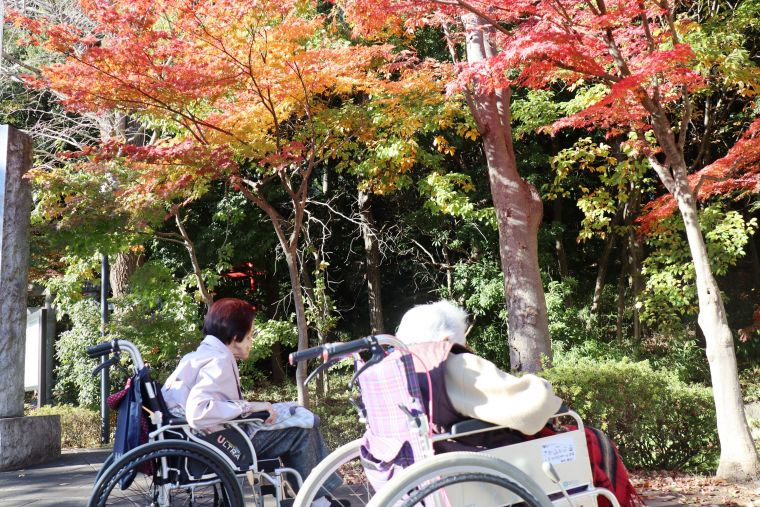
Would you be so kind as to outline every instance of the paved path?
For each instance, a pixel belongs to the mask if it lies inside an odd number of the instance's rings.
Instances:
[[[60,458],[50,462],[21,470],[0,472],[0,507],[22,507],[26,506],[41,507],[46,506],[70,507],[86,505],[96,474],[104,460],[110,453],[110,449],[76,449],[74,450],[64,450]]]
[[[97,473],[104,461],[110,453],[110,449],[69,449],[62,451],[61,457],[50,462],[24,469],[14,471],[0,472],[0,507],[81,507],[86,505]],[[272,496],[265,496],[265,507],[274,507],[274,500]]]
[[[0,472],[0,507],[78,507],[86,505],[96,474],[103,462],[110,453],[110,449],[72,449],[63,451],[61,457],[48,463],[16,471]],[[665,495],[659,498],[655,497],[647,497],[647,504],[651,507],[680,507],[672,498]],[[267,507],[273,507],[272,497],[265,497]]]

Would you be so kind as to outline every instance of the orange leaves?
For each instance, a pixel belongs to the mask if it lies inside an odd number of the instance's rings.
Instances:
[[[707,166],[701,170],[689,176],[689,183],[692,189],[697,191],[697,199],[703,201],[718,195],[734,195],[739,199],[750,193],[754,194],[760,192],[760,118],[757,118],[750,126],[741,138],[734,145],[724,157]],[[668,194],[648,203],[644,209],[644,213],[639,220],[643,233],[647,233],[657,222],[673,213],[676,208],[676,203],[672,196]]]

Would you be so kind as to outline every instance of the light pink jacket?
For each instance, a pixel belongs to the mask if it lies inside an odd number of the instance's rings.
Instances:
[[[167,380],[162,390],[163,395],[169,409],[174,413],[183,413],[191,427],[200,430],[212,429],[227,421],[237,418],[242,414],[246,403],[242,398],[239,380],[239,371],[234,357],[228,347],[216,337],[207,335],[196,350],[184,356],[177,367]]]

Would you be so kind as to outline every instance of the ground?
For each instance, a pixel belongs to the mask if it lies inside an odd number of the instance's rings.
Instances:
[[[631,475],[631,479],[637,491],[648,505],[657,505],[662,507],[679,505],[684,506],[760,507],[760,478],[751,482],[739,484],[733,484],[711,477],[686,474],[681,472],[661,471],[652,472],[644,471],[633,471]]]

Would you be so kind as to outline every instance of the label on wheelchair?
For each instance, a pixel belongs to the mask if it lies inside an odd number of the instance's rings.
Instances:
[[[557,438],[555,437],[549,442],[542,444],[542,457],[544,462],[555,464],[570,462],[576,460],[576,453],[575,444],[572,438]]]
[[[246,437],[239,432],[231,428],[230,428],[204,435],[198,435],[198,437],[220,450],[234,463],[241,469],[247,469],[252,463],[252,459]]]

